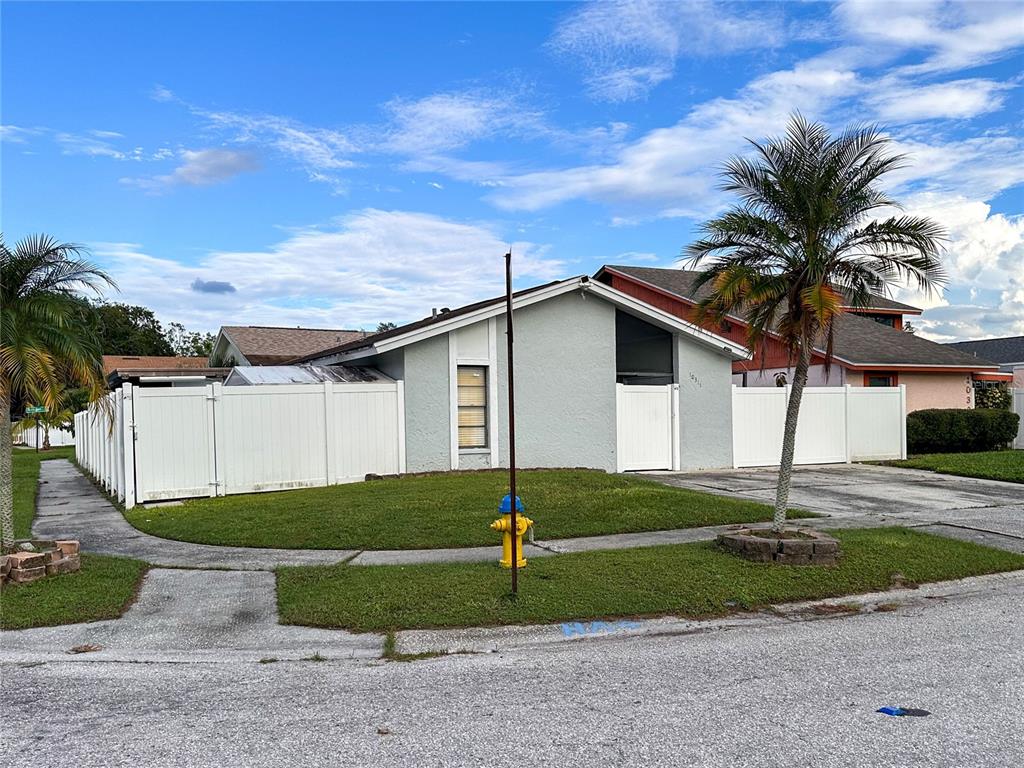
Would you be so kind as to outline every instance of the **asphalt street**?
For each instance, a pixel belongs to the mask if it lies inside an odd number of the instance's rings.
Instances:
[[[40,754],[59,755],[59,763],[78,766],[251,766],[273,765],[432,766],[628,765],[647,766],[1006,766],[1024,764],[1024,622],[1019,606],[1024,593],[1020,580],[1010,579],[1002,588],[910,603],[892,611],[671,636],[608,636],[487,654],[448,656],[412,662],[386,662],[359,658],[333,661],[125,663],[81,660],[7,663],[2,668],[5,710],[1,749],[3,765],[35,763]],[[874,711],[887,705],[927,709],[929,717],[895,718]]]

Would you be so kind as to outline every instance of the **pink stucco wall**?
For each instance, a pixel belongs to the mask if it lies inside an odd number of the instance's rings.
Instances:
[[[974,400],[972,380],[970,374],[943,374],[939,373],[915,374],[900,372],[899,383],[907,386],[907,412],[930,408],[973,408]]]
[[[1010,385],[1012,388],[1024,390],[1024,365],[1013,369],[1014,378],[1012,384]]]

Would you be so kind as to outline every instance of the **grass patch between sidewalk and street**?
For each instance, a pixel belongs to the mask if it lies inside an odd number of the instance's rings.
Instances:
[[[4,631],[119,618],[134,601],[141,580],[148,568],[146,563],[133,559],[101,555],[81,554],[81,571],[73,573],[46,577],[36,582],[25,584],[7,583],[0,593],[0,626]]]
[[[949,453],[916,455],[904,460],[878,462],[890,466],[927,470],[939,473],[978,478],[1020,483],[1024,483],[1024,450],[1003,450],[969,453]]]
[[[13,509],[14,521],[14,538],[29,538],[36,511],[36,500],[38,493],[38,481],[41,462],[54,459],[75,459],[74,447],[57,447],[37,453],[34,449],[18,448],[13,449],[12,467],[14,505]]]
[[[172,507],[135,507],[124,515],[138,529],[155,536],[191,542],[234,546],[309,549],[410,549],[478,546],[500,544],[500,537],[489,528],[502,497],[507,493],[507,472],[442,472],[316,488],[191,500]],[[536,537],[541,540],[620,533],[651,531],[771,520],[772,509],[764,504],[671,487],[644,477],[616,475],[594,470],[532,470],[519,472],[518,492],[536,526]],[[793,512],[792,517],[810,517],[811,513]]]
[[[669,614],[689,618],[704,618],[786,602],[829,598],[888,589],[897,572],[908,582],[926,583],[1024,568],[1024,556],[969,543],[897,527],[835,531],[844,551],[839,566],[829,568],[783,566],[750,562],[724,552],[711,542],[537,557],[521,572],[519,597],[509,596],[509,572],[492,563],[460,563],[395,566],[350,566],[284,567],[277,570],[277,596],[281,623],[365,631],[544,623]]]

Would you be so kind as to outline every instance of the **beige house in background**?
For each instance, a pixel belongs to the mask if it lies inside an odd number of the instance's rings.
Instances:
[[[364,338],[369,333],[359,330],[333,329],[317,329],[297,327],[247,326],[222,326],[218,334],[209,360],[211,365],[244,366],[282,365],[304,356]]]

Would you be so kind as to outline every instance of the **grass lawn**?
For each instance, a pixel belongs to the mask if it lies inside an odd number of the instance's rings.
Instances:
[[[883,462],[887,465],[927,470],[948,474],[1021,483],[1024,483],[1024,450],[1005,450],[970,453],[954,453],[917,455],[901,461]]]
[[[33,450],[15,448],[13,452],[14,534],[15,538],[27,538],[31,536],[31,528],[35,515],[35,507],[38,488],[40,462],[51,459],[74,459],[74,447],[58,447],[45,452],[37,453]]]
[[[507,491],[506,472],[463,472],[417,476],[290,491],[190,500],[179,506],[131,509],[125,516],[134,527],[160,537],[202,543],[241,546],[322,549],[408,549],[476,546],[500,543],[500,536],[487,527],[497,516],[498,504]],[[535,526],[538,540],[771,520],[771,508],[762,504],[669,487],[649,479],[590,470],[534,470],[519,473],[519,493]]]
[[[140,561],[118,557],[83,554],[81,570],[75,573],[48,577],[30,584],[6,584],[0,593],[0,628],[7,630],[75,623],[117,618],[124,612],[134,599],[138,585],[148,565]]]
[[[509,573],[494,564],[434,564],[403,566],[360,566],[290,567],[277,569],[278,606],[282,623],[367,631],[608,619],[626,616],[670,614],[697,619],[782,602],[825,598],[888,589],[893,574],[899,572],[909,581],[922,583],[1024,568],[1024,556],[900,528],[836,531],[844,549],[840,565],[833,568],[779,566],[749,562],[721,551],[713,542],[532,558],[520,578],[520,597],[509,598]]]

